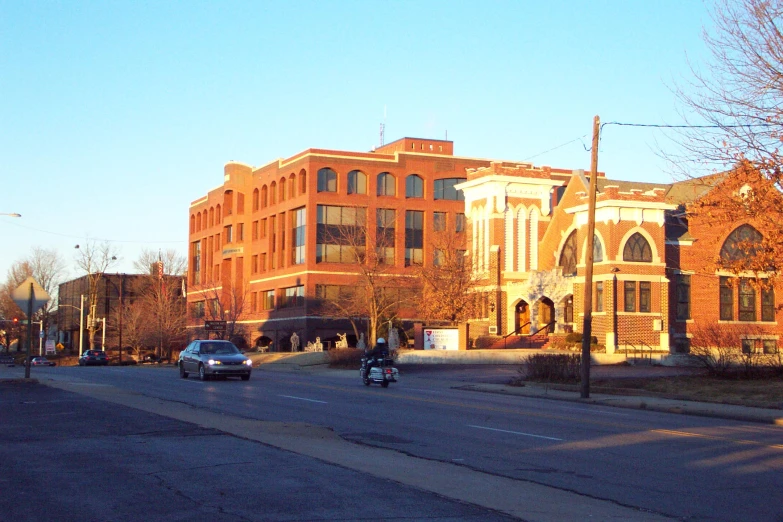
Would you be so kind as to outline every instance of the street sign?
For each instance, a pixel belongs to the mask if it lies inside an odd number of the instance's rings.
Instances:
[[[45,343],[45,351],[46,355],[52,355],[56,354],[56,346],[54,340],[47,340]]]
[[[214,320],[210,321],[205,321],[205,325],[204,327],[206,331],[214,331],[225,332],[227,324],[226,321],[218,320]]]
[[[50,300],[50,296],[32,277],[28,277],[21,285],[11,292],[11,297],[23,313],[28,313],[29,302],[32,296],[32,313],[36,312]]]
[[[39,337],[40,339],[44,339],[45,335],[46,334],[42,331],[39,331]]]

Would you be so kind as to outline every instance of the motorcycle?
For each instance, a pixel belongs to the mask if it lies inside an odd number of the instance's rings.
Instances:
[[[368,386],[372,383],[380,384],[385,388],[389,386],[389,383],[398,381],[399,373],[397,369],[392,366],[393,362],[391,358],[385,357],[361,357],[362,365],[360,369],[360,376],[364,384]],[[368,376],[367,371],[368,363],[373,359],[376,364],[371,367]]]

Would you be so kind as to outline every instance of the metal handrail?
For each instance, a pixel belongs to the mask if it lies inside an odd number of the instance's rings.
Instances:
[[[547,335],[549,332],[549,328],[554,326],[555,325],[555,321],[550,321],[550,322],[546,324],[534,332],[529,334],[528,333],[527,345],[529,349],[530,347],[530,340],[533,336],[546,329],[547,331]]]
[[[506,341],[509,336],[517,334],[526,326],[530,325],[531,323],[529,320],[528,322],[518,327],[518,328],[511,332],[503,336],[504,345],[504,349],[506,349]]]

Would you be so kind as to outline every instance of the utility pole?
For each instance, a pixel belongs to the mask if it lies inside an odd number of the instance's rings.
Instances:
[[[591,358],[590,351],[592,332],[592,297],[593,259],[597,181],[597,170],[600,122],[600,118],[596,115],[593,122],[593,131],[591,157],[591,168],[589,184],[588,213],[585,277],[584,288],[583,319],[583,333],[580,374],[580,398],[589,398],[590,388],[590,368]]]

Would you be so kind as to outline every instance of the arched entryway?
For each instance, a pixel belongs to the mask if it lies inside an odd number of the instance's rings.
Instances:
[[[519,334],[530,334],[530,308],[527,302],[521,301],[515,306],[515,331]]]
[[[555,321],[555,307],[553,301],[546,297],[542,297],[538,304],[538,315],[537,313],[538,324],[536,330],[543,328]],[[549,330],[553,330],[554,325],[552,323]]]

